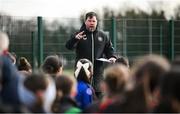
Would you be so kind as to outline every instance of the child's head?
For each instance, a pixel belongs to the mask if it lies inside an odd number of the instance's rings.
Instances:
[[[159,86],[159,81],[162,77],[162,75],[170,69],[170,65],[168,60],[165,57],[157,55],[152,54],[154,55],[148,55],[142,56],[137,58],[134,63],[131,70],[131,73],[134,79],[136,86],[142,85],[142,86],[146,85],[149,89],[151,93],[152,92]]]
[[[20,59],[18,61],[18,69],[19,71],[23,71],[32,72],[32,68],[31,65],[25,57],[20,57]]]
[[[66,96],[75,97],[76,93],[77,93],[76,90],[76,82],[75,78],[70,76],[65,75],[61,75],[55,78],[55,80],[57,93],[58,97]]]
[[[128,68],[123,65],[115,64],[105,69],[104,72],[103,77],[104,75],[104,79],[103,83],[100,84],[102,84],[102,88],[107,95],[112,96],[120,93],[125,91],[128,85],[129,76],[129,72]]]
[[[62,73],[62,65],[63,67],[61,59],[56,55],[50,55],[49,57],[48,55],[44,61],[44,62],[42,66],[42,70],[46,73],[53,75],[61,75]]]
[[[87,59],[80,59],[77,63],[76,65],[75,76],[77,79],[78,80],[80,80],[90,83],[91,78],[93,73],[93,66],[91,62],[92,61],[90,61]]]
[[[117,64],[121,64],[127,66],[125,67],[129,67],[129,62],[127,58],[120,56],[122,57],[118,57],[115,62]]]
[[[56,95],[56,91],[54,82],[48,74],[38,73],[34,74],[31,74],[33,75],[26,77],[24,81],[20,82],[19,87],[19,93],[21,102],[33,112],[35,112],[41,108],[42,109],[47,112],[49,112],[51,111],[51,107]]]

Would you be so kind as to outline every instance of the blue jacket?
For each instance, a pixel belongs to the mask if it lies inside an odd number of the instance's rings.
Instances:
[[[85,107],[92,103],[93,99],[93,91],[91,85],[89,85],[89,84],[82,81],[78,81],[78,85],[77,88],[78,92],[76,98],[76,100],[80,108],[82,109],[87,108]]]
[[[7,104],[16,105],[20,103],[19,97],[18,94],[18,84],[20,77],[17,70],[15,66],[13,66],[10,60],[5,56],[0,56],[0,66],[2,82],[2,88],[0,92],[0,96],[2,99],[3,103]]]

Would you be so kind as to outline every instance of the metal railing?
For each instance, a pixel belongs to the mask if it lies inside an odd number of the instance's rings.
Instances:
[[[180,52],[180,27],[179,29],[180,21],[178,20],[170,20],[170,21],[158,19],[129,19],[125,18],[119,19],[114,18],[108,19],[100,20],[99,29],[106,31],[111,39],[117,55],[122,55],[128,57],[131,61],[135,56],[140,56],[146,54],[153,54],[151,53],[159,54],[165,56],[171,60],[178,56]],[[44,58],[48,55],[57,54],[63,57],[67,68],[71,68],[74,67],[73,61],[74,63],[75,53],[72,51],[70,51],[65,48],[65,43],[72,33],[79,29],[81,25],[79,19],[63,19],[63,22],[52,25],[47,24],[46,18],[38,17],[39,18],[34,17],[29,20],[18,17],[5,17],[1,16],[4,18],[0,18],[0,30],[7,32],[10,37],[10,51],[14,52],[19,56],[25,56],[30,60],[34,67],[39,67],[42,63]],[[57,21],[61,21],[60,17]],[[9,19],[9,21],[6,20]]]

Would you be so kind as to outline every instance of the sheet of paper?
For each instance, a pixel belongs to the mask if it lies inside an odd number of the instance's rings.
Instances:
[[[104,62],[111,62],[107,59],[103,58],[98,58],[100,59],[96,59],[96,60]]]

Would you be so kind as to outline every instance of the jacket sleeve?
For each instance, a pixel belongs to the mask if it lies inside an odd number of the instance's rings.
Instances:
[[[114,53],[114,49],[112,45],[112,43],[110,39],[110,38],[107,37],[107,35],[105,35],[106,39],[106,42],[104,52],[107,58],[111,58],[112,57],[116,58],[115,54]]]
[[[21,77],[21,76],[18,72],[15,66],[13,66],[10,60],[5,56],[3,57],[1,57],[2,69],[2,79],[3,87],[1,91],[1,95],[3,102],[13,104],[19,104],[20,102],[18,92],[18,84]]]
[[[65,45],[67,49],[72,50],[76,47],[79,40],[77,39],[75,39],[75,37],[76,33],[74,34],[72,34],[70,38],[66,43],[66,45]]]

